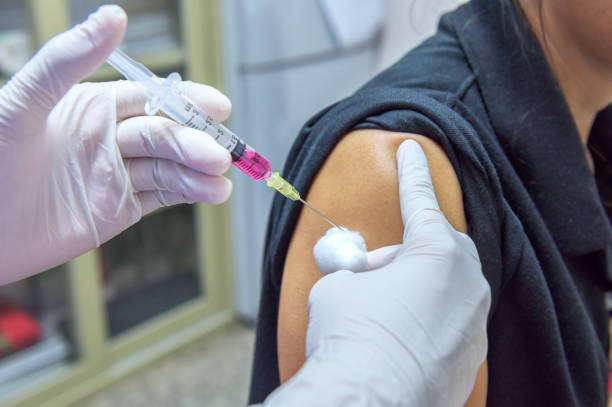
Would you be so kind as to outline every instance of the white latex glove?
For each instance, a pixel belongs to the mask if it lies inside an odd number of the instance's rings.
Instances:
[[[126,81],[73,85],[96,70],[122,39],[127,17],[119,6],[104,6],[78,26],[51,39],[0,91],[0,234],[0,284],[13,281],[62,263],[108,240],[139,220],[144,215],[162,206],[195,201],[218,203],[227,199],[231,192],[231,182],[220,175],[231,165],[230,154],[205,133],[179,126],[166,118],[144,115],[145,94],[138,86]],[[228,99],[213,88],[186,82],[182,84],[185,92],[215,119],[220,121],[228,117],[231,106]]]
[[[324,277],[312,288],[309,298],[309,322],[306,346],[307,362],[291,380],[268,397],[264,406],[462,406],[473,389],[477,372],[485,358],[487,349],[486,324],[490,301],[490,289],[482,274],[476,248],[469,237],[453,229],[439,209],[432,184],[425,155],[416,141],[406,141],[398,148],[398,161],[401,211],[405,227],[403,244],[369,253],[370,263],[387,264],[375,270],[361,273],[342,270]]]

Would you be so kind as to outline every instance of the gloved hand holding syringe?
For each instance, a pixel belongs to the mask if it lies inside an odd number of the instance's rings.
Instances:
[[[119,72],[127,79],[138,83],[146,90],[147,100],[145,111],[148,115],[154,115],[162,112],[167,116],[178,123],[207,133],[219,144],[230,152],[233,164],[255,181],[266,180],[268,186],[273,188],[291,200],[299,200],[332,225],[338,228],[336,224],[301,198],[299,192],[276,172],[272,172],[270,162],[223,125],[215,122],[207,113],[199,109],[179,88],[182,79],[178,73],[172,73],[165,79],[159,78],[142,64],[135,61],[117,48],[110,55],[107,59],[107,63]]]

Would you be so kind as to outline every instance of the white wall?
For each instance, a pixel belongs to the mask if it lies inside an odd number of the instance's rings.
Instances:
[[[445,12],[455,9],[458,5],[467,2],[465,0],[387,0],[388,17],[384,28],[382,41],[377,58],[377,69],[382,70],[395,62],[404,54],[430,36],[435,33],[440,16]]]

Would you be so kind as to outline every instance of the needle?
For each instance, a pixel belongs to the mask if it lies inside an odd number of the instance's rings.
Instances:
[[[341,230],[346,230],[339,226],[324,215],[305,201],[301,197],[298,191],[289,182],[282,178],[278,172],[273,172],[266,178],[267,182],[267,186],[273,188],[286,197],[294,201],[299,200],[318,215],[328,222],[333,226]]]
[[[339,229],[344,230],[343,228],[339,226],[335,223],[329,219],[329,218],[313,207],[304,200],[300,198],[299,199],[300,201],[309,208],[324,219],[333,226]]]

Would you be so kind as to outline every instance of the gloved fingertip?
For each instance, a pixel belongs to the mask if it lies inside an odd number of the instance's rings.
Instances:
[[[210,198],[209,198],[207,203],[214,204],[220,204],[226,202],[230,197],[233,190],[233,183],[228,178],[224,177],[219,177],[220,180],[217,185],[215,185],[216,188],[215,193],[211,194]]]
[[[412,139],[408,139],[403,141],[398,149],[396,154],[396,158],[399,164],[412,160],[415,157],[422,155],[424,156],[422,149],[419,144],[419,143]]]
[[[231,154],[227,150],[220,146],[218,147],[223,151],[219,151],[219,156],[217,168],[218,170],[218,176],[227,172],[231,166],[232,162]]]
[[[123,9],[119,6],[115,4],[106,4],[108,5],[103,5],[98,8],[93,14],[98,16],[103,19],[107,19],[115,22],[119,24],[125,24],[127,20],[127,15]]]
[[[232,109],[232,104],[229,98],[219,90],[211,86],[190,81],[184,81],[179,85],[181,90],[185,92],[189,98],[213,118],[214,121],[219,122],[225,121],[231,113]]]
[[[219,111],[220,121],[224,121],[225,120],[230,116],[232,109],[232,104],[230,100],[226,95],[219,91],[220,98],[219,99]]]
[[[110,5],[104,5],[98,8],[94,13],[90,14],[82,26],[91,35],[91,39],[98,47],[109,48],[108,54],[116,47],[123,37],[127,23],[127,15],[123,9],[117,5],[112,4]],[[110,47],[104,47],[107,43]]]
[[[196,170],[204,173],[208,175],[216,176],[221,175],[227,172],[231,166],[232,162],[232,158],[230,152],[215,141],[212,137],[207,134],[202,134],[199,130],[189,129],[184,131],[198,132],[193,138],[194,140],[198,140],[200,146],[202,146],[198,152],[191,155],[191,160],[185,164]]]
[[[395,258],[402,246],[400,243],[396,245],[388,246],[384,247],[371,251],[367,252],[368,270],[372,270],[380,268],[388,264],[395,259]]]
[[[228,119],[232,111],[232,104],[229,98],[224,94],[220,91],[214,88],[210,88],[214,91],[211,100],[208,102],[211,104],[209,113],[213,117],[216,122],[222,122]]]
[[[230,197],[233,191],[233,184],[231,180],[225,177],[222,178],[225,180],[225,195],[223,199],[220,203],[227,201]]]

